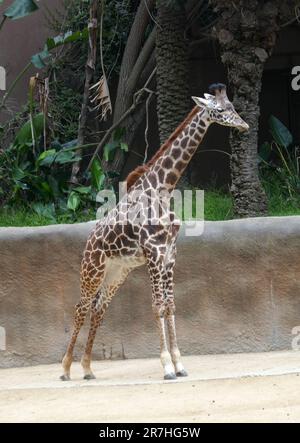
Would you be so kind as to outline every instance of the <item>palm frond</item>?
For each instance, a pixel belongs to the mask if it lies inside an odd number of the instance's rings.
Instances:
[[[99,81],[90,88],[90,90],[93,90],[93,95],[91,99],[91,103],[95,104],[94,110],[100,111],[101,119],[106,120],[108,116],[112,113],[112,106],[111,102],[109,89],[107,80],[105,74],[103,74]]]

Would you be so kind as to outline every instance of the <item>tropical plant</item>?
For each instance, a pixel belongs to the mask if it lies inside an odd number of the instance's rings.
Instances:
[[[4,11],[3,15],[2,20],[0,23],[0,30],[1,30],[6,20],[9,19],[14,20],[22,18],[38,10],[38,7],[35,1],[31,0],[14,0],[10,6]],[[0,4],[3,3],[3,0],[0,0]]]
[[[293,137],[288,128],[278,119],[272,115],[269,120],[269,126],[272,137],[272,141],[263,143],[259,152],[259,162],[262,176],[264,181],[271,180],[272,182],[272,174],[276,177],[288,199],[299,201],[300,195],[300,148],[293,143]]]
[[[48,149],[44,150],[41,141],[43,133],[44,117],[43,113],[37,113],[22,126],[9,148],[0,152],[0,203],[8,205],[28,206],[41,215],[47,215],[54,220],[56,214],[69,213],[74,217],[79,209],[96,208],[96,194],[101,188],[104,181],[104,175],[99,160],[95,160],[92,166],[90,174],[87,178],[91,184],[87,186],[79,185],[73,188],[70,193],[68,179],[70,174],[71,166],[78,158],[75,152],[78,148],[76,140],[62,145],[57,141],[53,141]]]
[[[47,75],[50,80],[51,101],[49,105],[49,110],[53,116],[55,133],[59,139],[65,141],[71,138],[80,138],[78,120],[83,101],[87,102],[87,93],[84,98],[89,46],[89,40],[82,40],[70,45],[59,52],[58,56],[53,58],[47,69]],[[102,18],[102,45],[105,68],[109,84],[116,82],[120,69],[122,55],[134,13],[134,7],[129,0],[106,0],[106,7]],[[49,26],[54,32],[61,33],[85,29],[89,21],[90,0],[62,0],[63,8],[55,13],[48,11],[48,18]],[[97,141],[99,137],[99,131],[106,129],[101,124],[96,112],[92,112],[94,106],[90,99],[88,105],[87,126],[84,132],[85,143]],[[98,55],[100,44],[97,40],[97,50],[95,60],[95,67],[92,80],[95,84],[102,76],[101,60]],[[91,100],[94,88],[89,96]],[[97,35],[100,41],[99,29]],[[98,2],[99,7],[103,2]]]
[[[97,157],[93,160],[90,170],[82,176],[80,182],[70,188],[69,177],[73,165],[81,160],[82,149],[89,148],[95,144],[91,143],[82,145],[78,139],[61,142],[52,136],[48,141],[46,128],[48,115],[44,112],[38,112],[35,100],[35,93],[38,77],[31,77],[29,85],[29,96],[26,109],[29,116],[28,122],[23,122],[10,145],[0,152],[0,203],[13,204],[29,206],[40,215],[48,215],[53,221],[57,214],[66,213],[75,219],[79,209],[95,208],[97,192],[102,189],[106,176],[111,177],[114,173],[109,171],[105,174]],[[29,64],[41,69],[52,63],[55,54],[53,50],[67,44],[78,44],[88,38],[88,27],[74,31],[70,30],[56,37],[48,38],[42,51],[32,56]],[[111,142],[105,145],[103,155],[106,161],[110,160],[112,155],[118,150],[127,151],[129,147],[121,140],[122,130],[117,128],[114,132]],[[11,126],[8,121],[2,131],[2,135],[6,134],[5,127]],[[11,92],[16,83],[16,80],[7,93]],[[2,102],[3,107],[8,95],[6,94]]]

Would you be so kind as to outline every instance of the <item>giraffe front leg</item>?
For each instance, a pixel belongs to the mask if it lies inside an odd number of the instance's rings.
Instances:
[[[154,254],[149,254],[147,258],[148,268],[149,271],[152,289],[152,307],[159,330],[160,342],[160,359],[163,367],[165,380],[169,380],[176,379],[176,376],[171,356],[168,350],[165,325],[165,314],[164,291],[164,285],[163,278],[164,274],[163,257],[158,257]]]
[[[171,356],[168,350],[166,335],[165,326],[165,319],[163,315],[159,315],[157,311],[156,314],[156,319],[158,324],[160,339],[160,357],[161,363],[163,367],[164,373],[164,379],[167,380],[171,380],[176,379],[176,376]]]
[[[176,331],[175,322],[175,310],[174,293],[173,270],[175,262],[176,261],[169,263],[169,264],[166,270],[165,283],[164,289],[166,302],[166,316],[168,328],[169,337],[170,345],[170,351],[173,364],[174,364],[176,376],[181,377],[188,375],[183,365],[181,359],[181,355],[177,343]]]
[[[181,356],[177,343],[176,333],[175,322],[175,315],[173,314],[168,314],[167,317],[168,330],[169,334],[170,346],[172,361],[175,367],[175,372],[177,377],[183,377],[188,375],[187,371],[185,370],[181,360]]]

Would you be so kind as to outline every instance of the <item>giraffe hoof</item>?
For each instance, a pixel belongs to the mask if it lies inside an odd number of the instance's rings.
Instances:
[[[92,373],[88,373],[90,374],[85,374],[83,378],[83,379],[87,380],[91,380],[96,378],[94,374]]]
[[[176,379],[176,374],[174,373],[169,373],[164,376],[164,380],[172,380]]]
[[[70,381],[70,376],[66,374],[64,374],[60,376],[60,380],[65,381]]]
[[[184,377],[188,376],[188,373],[183,369],[180,371],[176,372],[176,376],[179,377]]]

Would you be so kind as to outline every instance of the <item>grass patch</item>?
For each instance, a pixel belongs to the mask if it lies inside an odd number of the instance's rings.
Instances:
[[[281,195],[273,195],[269,200],[269,206],[268,215],[273,216],[281,216],[300,215],[300,201],[296,200],[297,199],[293,200],[285,198]]]
[[[34,211],[31,211],[27,208],[8,208],[0,210],[0,227],[6,227],[43,226],[55,224],[70,223],[76,223],[89,221],[93,220],[97,217],[90,212],[77,216],[76,220],[71,218],[68,216],[58,216],[56,223],[54,220],[47,217],[36,214]]]
[[[292,198],[286,191],[284,192],[282,191],[283,187],[282,183],[277,179],[272,179],[271,177],[267,177],[267,179],[263,181],[263,186],[264,186],[268,201],[268,215],[273,216],[279,216],[300,215],[300,195],[294,195]]]
[[[75,217],[69,215],[62,215],[57,217],[57,221],[48,218],[37,214],[27,208],[8,208],[0,210],[0,227],[7,227],[12,226],[16,227],[31,226],[41,226],[64,223],[75,223],[84,222],[97,219],[94,211],[86,211]],[[205,207],[204,205],[205,220],[212,221],[230,220],[234,218],[233,211],[233,206],[232,199],[229,193],[225,193],[217,190],[207,190],[204,194]],[[281,216],[300,215],[300,197],[291,199],[283,195],[278,184],[268,182],[265,186],[269,204],[268,216]]]
[[[205,215],[205,220],[217,221],[218,220],[228,220],[234,218],[233,211],[233,203],[230,194],[226,194],[216,191],[205,191],[205,205],[204,209]],[[268,200],[268,211],[267,216],[285,216],[300,215],[300,198],[289,198],[285,196],[280,192],[280,188],[275,186],[266,186],[265,188]]]
[[[205,220],[212,221],[224,220],[228,220],[233,218],[233,206],[232,199],[230,194],[226,194],[219,191],[209,190],[204,192],[204,214]]]

